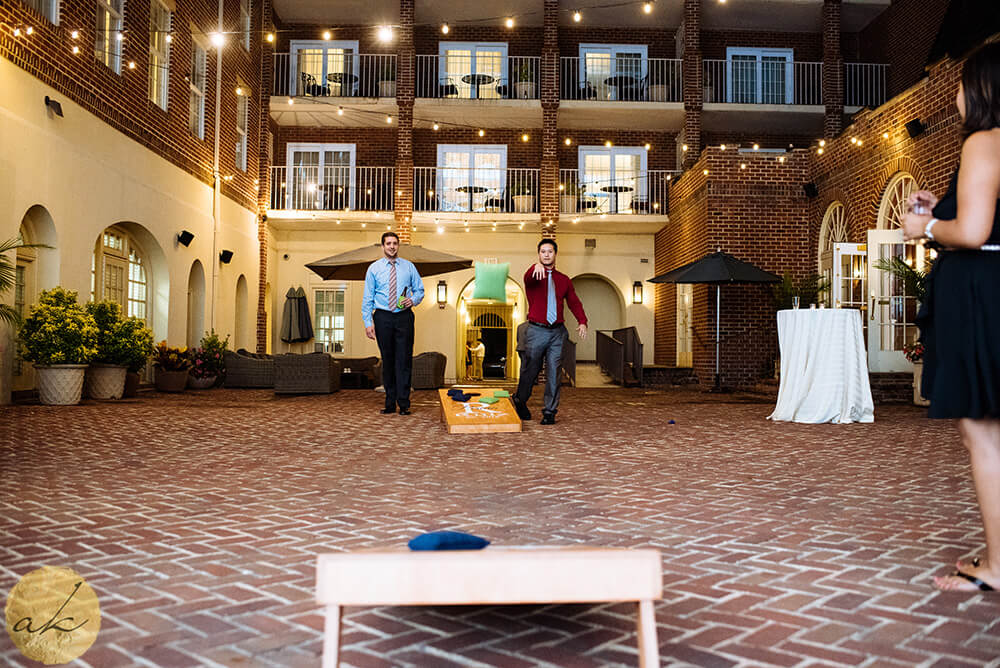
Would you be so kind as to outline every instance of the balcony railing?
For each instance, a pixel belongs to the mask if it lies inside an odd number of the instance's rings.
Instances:
[[[416,65],[415,96],[422,98],[489,99],[539,99],[540,57],[507,56],[478,53],[474,56],[444,55],[416,55]]]
[[[667,213],[670,180],[679,172],[667,170],[650,170],[619,174],[568,169],[561,169],[560,174],[560,212],[564,214],[617,214],[662,215]]]
[[[866,106],[875,107],[884,103],[888,98],[888,72],[889,66],[885,64],[861,63],[846,63],[844,76],[845,106]]]
[[[704,60],[704,103],[768,104],[777,105],[823,105],[822,86],[822,62],[793,62],[782,59],[771,60],[748,57],[747,60]]]
[[[339,166],[325,167],[281,166],[271,168],[271,186],[270,209],[275,210],[343,211],[357,210],[366,211],[392,211],[394,206],[394,167],[359,167]]]
[[[577,57],[562,57],[560,67],[561,99],[570,100],[647,102],[681,102],[683,93],[682,61],[678,59],[662,59],[656,58],[628,60],[588,60]]]
[[[274,53],[273,94],[278,96],[307,97],[346,97],[395,98],[396,58],[395,54],[335,54],[319,49],[300,49],[292,53]]]
[[[414,167],[414,182],[413,205],[415,211],[504,213],[537,213],[539,209],[539,196],[540,170],[531,168],[475,168],[438,166],[438,167]]]

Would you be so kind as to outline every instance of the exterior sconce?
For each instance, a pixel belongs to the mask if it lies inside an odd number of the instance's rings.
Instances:
[[[633,283],[632,296],[632,300],[633,304],[643,304],[643,287],[641,281],[636,281]]]
[[[436,300],[440,309],[444,309],[447,304],[447,284],[445,280],[439,280],[436,292]]]

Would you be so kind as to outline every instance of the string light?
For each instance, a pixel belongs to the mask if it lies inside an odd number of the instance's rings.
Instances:
[[[274,33],[268,33],[266,37],[266,41],[270,43],[272,43],[275,41],[275,37]]]
[[[33,33],[33,28],[32,26],[28,26],[25,31],[28,36],[32,35]]]
[[[754,143],[752,148],[755,151],[759,150],[759,144],[755,143]]]
[[[331,39],[332,35],[331,31],[327,30],[322,33],[322,39],[327,41]]]
[[[689,149],[688,145],[687,144],[683,144],[682,146],[682,150],[683,152],[687,152]]]
[[[707,176],[709,174],[709,170],[707,168],[703,170],[703,175]]]
[[[79,47],[75,45],[72,48],[72,53],[74,54],[78,54],[80,51]]]
[[[508,29],[512,29],[514,27],[515,23],[513,18],[512,17],[508,17],[505,21],[505,25]]]
[[[386,122],[387,124],[391,124],[392,123],[392,119],[391,115],[387,115],[386,118]]]
[[[172,34],[168,33],[165,38],[166,42],[168,43],[172,43],[173,37],[172,39]]]
[[[577,10],[578,11],[574,11],[573,16],[573,21],[578,23],[582,20],[582,16],[581,12]]]
[[[433,130],[435,131],[439,130],[439,124],[435,122],[432,127]]]
[[[826,146],[826,142],[825,139],[821,139],[820,141],[819,139],[819,145],[820,147],[824,147]]]
[[[13,36],[16,37],[20,37],[21,33],[21,29],[19,27],[15,27],[13,30]]]
[[[129,61],[128,65],[128,69],[133,70],[136,68],[136,64],[135,61]]]
[[[388,26],[383,26],[378,29],[378,37],[380,41],[387,42],[392,40],[393,36],[392,28]]]
[[[569,146],[570,145],[572,144],[572,141],[570,137],[566,137],[564,140],[565,145]]]
[[[343,107],[342,106],[338,106],[337,113],[338,115],[342,116],[344,113]]]
[[[779,163],[782,163],[782,165],[785,161],[785,156],[780,156],[779,159]]]
[[[448,34],[450,29],[448,23],[446,22],[442,24],[441,28],[441,32],[444,34]]]
[[[609,148],[612,147],[612,143],[610,140],[606,140],[604,145]]]
[[[858,141],[859,140],[855,137],[851,137],[850,141],[851,143],[856,145]]]
[[[289,97],[288,102],[289,105],[294,105],[294,97]]]
[[[725,144],[721,144],[720,146],[720,150],[723,151],[727,150],[726,149],[726,145]]]
[[[862,139],[858,139],[857,144],[859,147],[863,145],[863,141]]]
[[[882,136],[883,136],[884,139],[888,140],[890,136],[888,132],[884,132]]]
[[[243,94],[243,89],[239,86],[238,85],[235,89],[235,92],[237,96],[242,96]]]
[[[740,164],[740,169],[746,169],[747,165],[745,162]],[[668,177],[669,179],[669,176]]]
[[[824,152],[824,148],[821,147],[817,149],[817,153],[818,155],[822,155]]]
[[[79,31],[77,30],[72,30],[70,34],[71,38],[75,40],[79,38]]]
[[[210,34],[210,39],[212,44],[218,48],[220,48],[225,45],[225,37],[223,34],[215,32]]]
[[[647,151],[651,150],[651,145],[650,143],[646,143],[643,148]]]
[[[654,0],[649,0],[643,4],[643,12],[647,14],[652,13],[654,4]]]
[[[524,133],[521,138],[523,142],[528,142],[530,138],[528,134]]]
[[[482,129],[481,128],[478,132],[478,136],[480,137],[484,137],[485,133],[486,132]]]

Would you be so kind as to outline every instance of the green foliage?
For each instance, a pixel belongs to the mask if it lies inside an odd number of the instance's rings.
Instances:
[[[893,257],[888,259],[883,258],[873,263],[873,267],[879,270],[888,272],[903,281],[904,294],[914,296],[920,303],[926,300],[927,279],[930,267],[926,270],[920,271],[913,268],[900,257]]]
[[[14,288],[16,281],[16,264],[9,259],[8,252],[21,248],[51,248],[43,244],[30,244],[24,243],[23,238],[19,236],[4,242],[0,243],[0,296]],[[22,315],[11,306],[0,301],[0,323],[6,323],[16,328],[20,327],[23,322]]]
[[[519,180],[513,183],[509,188],[509,194],[512,196],[530,196],[534,194],[531,186],[527,181]]]
[[[583,192],[583,188],[578,182],[574,181],[567,181],[564,185],[564,187],[561,193],[562,196],[573,196],[578,195]]]
[[[20,335],[25,359],[39,365],[88,364],[98,353],[98,328],[93,317],[77,301],[77,292],[57,287],[39,294],[39,302],[31,307],[29,315],[25,320]]]
[[[772,296],[775,310],[792,309],[792,298],[797,295],[800,299],[800,306],[806,306],[812,303],[819,303],[819,296],[828,290],[829,286],[823,276],[816,274],[808,275],[795,282],[787,272],[783,276],[782,282],[772,286]]]
[[[155,366],[165,371],[184,371],[190,369],[192,364],[189,352],[187,348],[179,348],[167,346],[165,339],[156,345],[153,352],[153,359]]]
[[[91,302],[86,305],[86,309],[93,317],[98,329],[98,353],[92,361],[102,363],[128,366],[131,371],[137,371],[143,367],[153,348],[153,335],[141,320],[135,317],[125,318],[120,305],[112,300],[106,300],[99,302]]]
[[[200,343],[200,347],[192,351],[191,358],[192,363],[191,375],[197,378],[204,378],[222,375],[224,371],[224,354],[228,347],[229,335],[223,340],[213,330],[204,336]]]
[[[523,60],[517,68],[517,83],[530,83],[534,81],[534,72],[532,64],[529,60]]]

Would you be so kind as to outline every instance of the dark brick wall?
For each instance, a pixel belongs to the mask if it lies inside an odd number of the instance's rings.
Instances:
[[[889,63],[889,93],[890,97],[904,90],[916,82],[923,76],[926,62],[950,0],[893,0],[892,4],[859,34],[860,58],[861,62]],[[989,3],[995,0],[982,0]]]
[[[798,62],[819,62],[823,60],[822,33],[776,32],[721,30],[703,30],[701,34],[701,44],[703,59],[725,59],[727,47],[770,48],[794,48],[794,60]]]
[[[397,154],[397,130],[388,128],[380,129],[301,127],[286,127],[279,128],[275,138],[274,165],[283,167],[287,162],[287,143],[340,143],[355,144],[356,165],[360,167],[391,167],[396,164]]]

